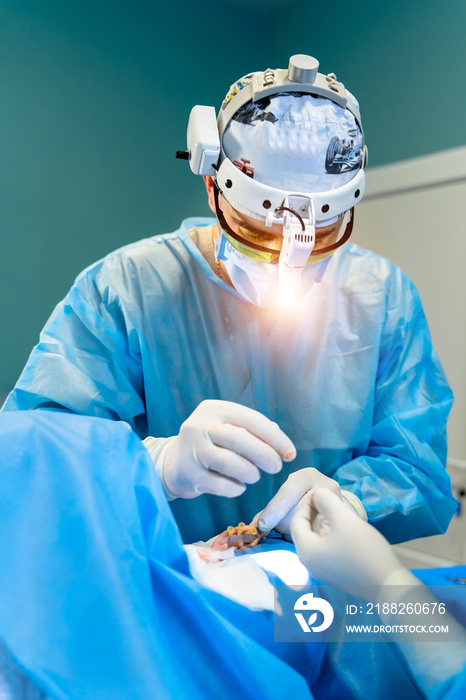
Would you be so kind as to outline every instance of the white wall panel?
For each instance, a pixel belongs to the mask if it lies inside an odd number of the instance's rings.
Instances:
[[[466,460],[466,185],[466,146],[433,155],[367,170],[366,196],[356,210],[354,241],[389,258],[399,265],[414,281],[421,295],[435,346],[455,394],[455,402],[449,424],[449,457]]]

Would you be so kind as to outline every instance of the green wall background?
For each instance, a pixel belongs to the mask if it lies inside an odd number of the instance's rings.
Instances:
[[[397,1],[383,5],[363,0],[318,3],[307,0],[203,0],[173,0],[168,4],[146,0],[15,0],[0,2],[0,329],[0,395],[11,389],[54,306],[65,294],[81,269],[111,250],[140,238],[175,229],[182,217],[208,214],[201,179],[193,177],[186,163],[174,160],[175,149],[184,147],[188,114],[194,103],[219,105],[230,84],[247,71],[286,66],[291,53],[310,53],[319,59],[323,73],[333,71],[360,100],[371,165],[378,165],[463,145],[466,107],[464,44],[466,5],[462,0]]]

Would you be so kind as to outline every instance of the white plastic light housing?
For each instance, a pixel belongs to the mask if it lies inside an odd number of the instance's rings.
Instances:
[[[220,153],[220,140],[217,123],[216,112],[214,107],[208,106],[196,105],[191,111],[188,124],[187,137],[187,141],[189,153],[189,161],[191,170],[195,174],[210,176],[215,175],[215,170],[213,166],[217,165]]]

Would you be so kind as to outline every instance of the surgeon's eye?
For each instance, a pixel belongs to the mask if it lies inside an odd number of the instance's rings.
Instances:
[[[253,232],[246,232],[246,235],[252,239],[256,241],[274,241],[277,237],[265,234],[261,234]]]
[[[238,233],[243,237],[258,243],[261,242],[279,242],[279,237],[273,234],[253,231],[252,230],[239,227]]]

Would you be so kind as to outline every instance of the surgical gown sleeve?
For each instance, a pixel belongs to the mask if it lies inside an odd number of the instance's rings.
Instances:
[[[62,409],[92,416],[126,421],[136,431],[144,434],[146,421],[143,397],[143,382],[138,337],[127,324],[127,314],[133,303],[128,292],[130,284],[125,278],[131,275],[131,269],[123,270],[120,263],[120,256],[114,255],[86,270],[80,275],[67,296],[56,308],[41,334],[39,344],[35,347],[17,384],[4,406],[6,410],[47,408]],[[113,266],[113,275],[118,281],[118,292],[108,284],[106,275]]]
[[[450,479],[445,469],[446,455],[446,425],[453,397],[432,343],[425,315],[416,289],[410,280],[399,270],[390,279],[384,323],[381,335],[378,370],[374,390],[372,427],[368,444],[354,451],[354,459],[338,469],[333,476],[343,488],[352,491],[361,499],[367,511],[369,520],[393,543],[445,531],[458,505],[451,494]]]

